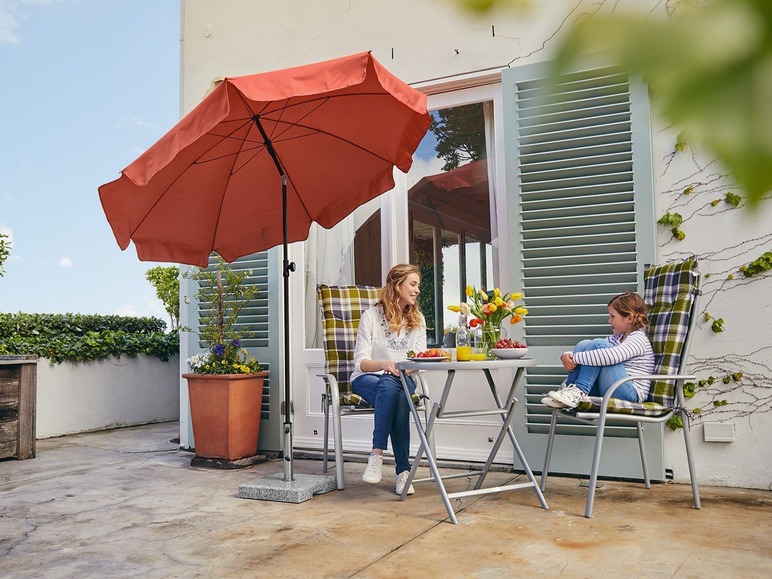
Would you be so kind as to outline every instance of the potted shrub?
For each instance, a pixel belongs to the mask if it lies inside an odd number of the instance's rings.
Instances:
[[[235,328],[240,314],[259,289],[244,282],[250,272],[236,272],[231,268],[220,257],[214,269],[199,269],[186,275],[200,284],[196,297],[198,303],[209,305],[200,314],[199,338],[209,349],[186,360],[192,372],[182,376],[187,379],[196,457],[207,460],[250,463],[249,459],[256,456],[258,442],[264,379],[268,375],[242,345],[242,339],[249,337]]]

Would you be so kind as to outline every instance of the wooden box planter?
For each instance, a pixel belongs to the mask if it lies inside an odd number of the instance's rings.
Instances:
[[[19,459],[27,459],[35,457],[35,445],[37,362],[37,356],[0,356],[0,459],[12,457]]]
[[[258,439],[262,406],[263,384],[268,372],[264,371],[256,374],[234,374],[222,375],[182,374],[188,381],[190,409],[196,457],[209,460],[215,459],[233,463],[257,456]]]

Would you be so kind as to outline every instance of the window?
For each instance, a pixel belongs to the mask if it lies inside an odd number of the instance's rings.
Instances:
[[[446,331],[453,331],[458,316],[447,310],[447,306],[465,300],[465,288],[469,283],[479,287],[491,287],[493,283],[491,236],[491,182],[488,150],[492,129],[492,103],[485,101],[442,108],[432,112],[432,124],[416,153],[413,168],[408,177],[408,228],[410,261],[418,265],[421,271],[422,282],[419,305],[427,320],[427,340],[430,345],[441,345]]]

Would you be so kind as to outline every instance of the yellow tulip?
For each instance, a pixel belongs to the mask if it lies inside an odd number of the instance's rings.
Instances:
[[[474,290],[473,286],[467,284],[465,292],[467,296],[468,297],[472,297],[474,294]]]
[[[522,315],[526,315],[528,314],[528,310],[524,307],[519,307],[515,309],[515,313],[522,316]]]
[[[461,311],[461,307],[458,305],[449,305],[447,309],[451,311],[456,313],[460,313]]]
[[[499,288],[494,288],[494,297],[499,298],[501,297],[501,292]]]
[[[524,296],[524,294],[520,292],[516,292],[511,294],[510,297],[513,300],[518,300],[523,298]]]
[[[488,295],[482,290],[481,289],[479,293],[483,300],[487,302],[489,299]]]
[[[504,301],[498,296],[493,295],[495,296],[494,297],[493,303],[499,308],[506,305]]]

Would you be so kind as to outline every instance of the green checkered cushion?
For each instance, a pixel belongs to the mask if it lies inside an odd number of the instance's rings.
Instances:
[[[337,380],[341,396],[341,405],[367,407],[370,405],[363,398],[351,392],[350,376],[354,369],[354,354],[357,330],[362,313],[377,303],[381,295],[381,289],[370,286],[330,286],[321,284],[317,288],[318,299],[321,311],[326,365],[326,372],[333,375]]]
[[[693,257],[682,262],[650,267],[644,273],[644,283],[645,287],[644,300],[647,306],[650,323],[648,333],[655,355],[655,365],[654,374],[678,374],[685,361],[682,357],[689,327],[692,304],[698,291],[699,281],[696,258]],[[670,411],[675,403],[675,386],[673,381],[659,380],[652,384],[647,401],[636,403],[613,398],[609,400],[608,412],[652,416],[660,416]],[[580,411],[598,411],[602,397],[590,397],[587,401],[582,402],[578,407]]]

